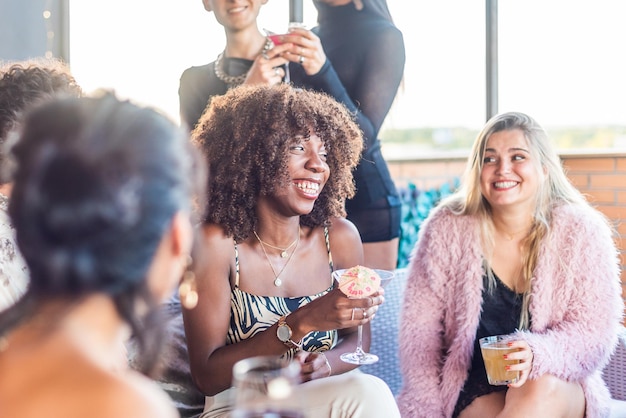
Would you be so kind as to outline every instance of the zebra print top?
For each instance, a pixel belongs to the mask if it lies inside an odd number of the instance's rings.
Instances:
[[[328,288],[321,292],[311,296],[287,297],[261,296],[248,293],[239,289],[239,262],[237,245],[235,242],[235,256],[236,270],[235,285],[231,293],[231,308],[230,325],[226,340],[226,344],[233,344],[251,337],[271,327],[282,315],[287,315],[315,299],[324,295],[333,289],[333,278]],[[337,342],[337,330],[330,331],[314,331],[306,335],[302,341],[302,349],[309,352],[330,350]],[[328,229],[324,228],[325,239],[329,260],[329,267],[332,274],[333,266],[328,234]],[[284,355],[292,359],[297,349],[291,349]]]

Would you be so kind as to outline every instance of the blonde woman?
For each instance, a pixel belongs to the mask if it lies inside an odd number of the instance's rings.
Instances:
[[[400,347],[404,386],[398,399],[402,417],[603,417],[608,415],[609,392],[600,377],[616,341],[623,312],[617,254],[607,220],[589,205],[568,180],[545,132],[533,118],[521,113],[505,113],[492,118],[479,134],[470,156],[461,189],[432,212],[422,230],[412,258],[403,308]],[[512,346],[520,350],[507,356],[509,360],[520,360],[509,369],[520,372],[519,380],[506,386],[488,385],[478,341],[483,336],[514,333]]]

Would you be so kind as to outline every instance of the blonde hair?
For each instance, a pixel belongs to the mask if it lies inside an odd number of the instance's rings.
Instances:
[[[524,255],[522,263],[523,291],[523,305],[519,328],[526,329],[529,325],[529,308],[531,284],[542,240],[549,233],[552,209],[562,204],[577,204],[588,205],[584,197],[568,180],[558,155],[550,142],[545,130],[531,117],[519,112],[509,112],[494,116],[485,125],[474,142],[460,188],[457,192],[442,202],[442,206],[448,207],[454,214],[475,216],[480,220],[481,240],[485,254],[484,267],[489,280],[489,289],[495,288],[495,280],[489,264],[494,245],[494,228],[490,204],[482,195],[480,178],[483,167],[485,151],[489,138],[495,133],[503,131],[520,130],[526,139],[532,159],[537,162],[536,170],[544,179],[540,184],[537,194],[532,226],[528,235],[522,242],[522,251]]]

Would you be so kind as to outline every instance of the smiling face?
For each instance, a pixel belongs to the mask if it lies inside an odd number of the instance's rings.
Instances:
[[[524,210],[533,213],[540,184],[545,178],[544,174],[531,154],[527,140],[521,130],[517,129],[499,131],[492,134],[487,140],[480,177],[481,193],[491,206],[493,211],[498,211],[507,209]]]
[[[256,26],[256,20],[259,14],[261,6],[267,3],[267,0],[203,0],[204,7],[208,11],[212,11],[215,15],[216,19],[225,29],[234,30],[242,30],[252,25]]]
[[[330,172],[329,167],[326,161],[327,153],[324,142],[314,133],[307,137],[298,136],[296,141],[289,147],[288,166],[289,176],[291,180],[287,188],[279,190],[273,195],[279,210],[288,216],[307,214],[311,212],[315,203],[329,178]]]

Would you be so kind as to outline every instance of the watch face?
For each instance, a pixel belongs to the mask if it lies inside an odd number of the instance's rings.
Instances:
[[[291,337],[292,332],[291,331],[288,325],[282,325],[278,327],[277,332],[278,339],[284,342],[288,341]]]

